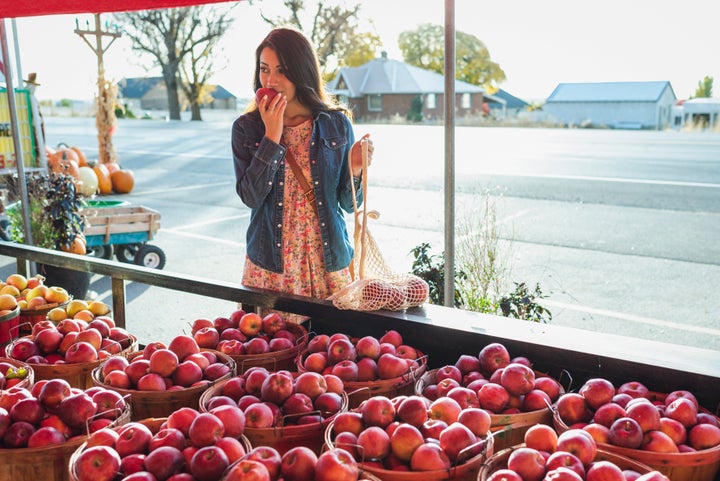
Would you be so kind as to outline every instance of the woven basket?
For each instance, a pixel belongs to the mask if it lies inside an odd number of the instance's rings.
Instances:
[[[446,480],[461,481],[476,481],[478,473],[482,465],[493,455],[494,449],[494,440],[492,435],[489,435],[479,442],[482,443],[482,451],[461,464],[457,464],[446,470],[426,471],[399,471],[383,469],[360,463],[362,469],[378,477],[384,481],[442,481]],[[324,439],[326,446],[334,446],[333,429],[334,423],[330,423],[325,431]],[[479,446],[475,445],[471,447],[475,449]],[[464,453],[461,451],[460,456]]]
[[[603,460],[612,462],[622,470],[632,470],[644,475],[652,471],[650,467],[637,461],[624,456],[603,450],[598,449],[595,457],[595,461]],[[496,470],[507,468],[507,462],[510,454],[515,450],[526,445],[524,444],[520,444],[507,448],[493,455],[481,468],[478,474],[477,481],[486,481]]]
[[[8,313],[0,316],[0,345],[9,343],[13,338],[18,336],[19,329],[20,309],[18,305],[15,309]]]
[[[552,425],[552,410],[549,405],[548,408],[539,410],[514,414],[495,414],[491,413],[491,430],[494,434],[494,447],[498,452],[523,442],[525,433],[529,428],[536,424],[543,424]],[[434,369],[425,373],[415,384],[415,394],[421,396],[424,388],[430,384],[434,384],[438,370]],[[545,376],[547,375],[536,371],[536,376]],[[561,394],[564,390],[561,385]]]
[[[87,445],[84,441],[83,443],[79,444],[71,454],[63,469],[67,476],[65,479],[69,481],[79,481],[75,470],[78,458]],[[165,416],[164,418],[149,418],[138,421],[148,427],[153,435],[160,431],[167,420]],[[245,449],[247,453],[253,448],[246,436],[242,435],[239,439]],[[39,481],[44,478],[37,478],[32,481]]]
[[[101,386],[116,391],[124,396],[128,396],[132,411],[132,420],[137,421],[149,418],[163,418],[168,416],[176,410],[182,407],[189,407],[198,410],[201,396],[205,391],[214,385],[230,378],[235,375],[235,362],[229,356],[218,351],[212,351],[217,356],[218,361],[231,367],[229,372],[217,380],[205,385],[186,388],[179,390],[155,391],[144,391],[119,388],[107,385],[103,382],[102,365],[95,367],[91,373],[91,378],[94,385]],[[138,351],[129,356],[130,360],[138,356],[142,355],[142,351]]]
[[[27,375],[19,382],[14,386],[30,389],[34,383],[34,371],[31,365],[11,358],[0,357],[0,362],[2,362],[10,364],[16,368],[22,367],[27,370]]]
[[[0,480],[17,481],[69,481],[67,466],[73,454],[79,446],[84,443],[86,436],[77,436],[61,444],[35,448],[7,449],[0,449]],[[113,422],[112,426],[120,426],[128,422],[130,418],[130,411],[127,407]]]
[[[415,370],[409,371],[403,375],[395,378],[363,382],[354,382],[344,381],[345,392],[348,393],[349,403],[349,410],[357,407],[365,400],[378,395],[386,396],[391,399],[397,396],[414,394],[414,384],[423,376],[427,369],[427,356],[417,349],[419,367]],[[298,372],[307,372],[307,370],[303,365],[306,353],[296,358],[296,364]]]
[[[672,481],[713,481],[720,470],[720,444],[710,449],[687,453],[661,453],[637,449],[632,449],[605,443],[597,443],[599,449],[635,460],[648,466],[653,469],[661,472]],[[561,418],[558,412],[554,409],[553,416],[553,423],[558,434],[570,429]],[[652,397],[656,398],[661,395],[653,392]]]
[[[295,359],[306,350],[308,342],[308,333],[304,326],[296,323],[288,322],[286,329],[297,336],[295,347],[278,351],[261,354],[235,355],[229,355],[235,361],[237,368],[237,375],[242,374],[252,367],[263,367],[271,371],[288,370],[295,371]]]
[[[93,386],[92,371],[102,364],[105,360],[98,360],[94,362],[66,364],[28,364],[33,369],[35,381],[59,378],[64,379],[72,386],[84,390]],[[132,342],[130,346],[117,354],[127,357],[137,351],[138,345],[138,340],[136,336],[131,335]],[[6,354],[9,356],[13,345],[18,339],[6,347]]]
[[[46,319],[49,311],[57,307],[64,307],[69,303],[69,299],[68,301],[61,303],[46,304],[42,308],[36,309],[25,309],[20,311],[19,322],[19,335],[25,335],[30,334],[33,325]]]
[[[321,452],[323,445],[323,437],[327,426],[334,420],[337,413],[320,422],[300,425],[290,425],[268,428],[257,428],[245,427],[244,433],[254,446],[264,445],[273,447],[282,455],[291,448],[297,446],[305,446],[313,450],[318,456]],[[207,404],[210,399],[222,393],[223,386],[227,380],[208,388],[201,396],[199,411],[207,412]],[[339,412],[348,411],[348,394],[342,393],[342,406]]]

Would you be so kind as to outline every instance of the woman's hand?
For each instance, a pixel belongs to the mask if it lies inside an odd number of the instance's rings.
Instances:
[[[273,99],[268,101],[267,96],[263,97],[260,101],[258,108],[261,118],[265,126],[266,131],[265,136],[279,145],[283,129],[283,117],[287,104],[287,97],[279,93]]]
[[[362,143],[367,141],[368,147],[368,166],[371,165],[374,149],[373,142],[370,138],[370,134],[365,134],[361,139],[355,142],[350,151],[350,158],[352,173],[353,177],[361,177],[363,165],[362,152]]]

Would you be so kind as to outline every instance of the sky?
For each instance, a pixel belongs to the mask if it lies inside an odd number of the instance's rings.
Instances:
[[[561,82],[669,81],[678,99],[690,98],[705,75],[715,78],[714,97],[720,97],[720,31],[716,22],[720,15],[720,3],[716,0],[585,0],[505,0],[490,2],[479,0],[455,0],[455,30],[476,36],[488,47],[491,58],[505,71],[506,79],[499,87],[528,102],[543,101]],[[93,27],[94,17],[86,14],[20,18],[16,20],[21,71],[26,79],[29,72],[36,72],[41,85],[36,92],[39,99],[92,99],[96,90],[97,58],[91,49],[74,31],[76,17],[82,28],[87,21]],[[235,7],[236,21],[217,51],[216,73],[211,82],[222,86],[238,97],[245,98],[252,94],[253,57],[255,48],[270,28],[260,18],[259,11],[270,13],[281,4],[281,0],[258,0],[252,5],[242,2]],[[445,4],[439,0],[364,0],[360,13],[368,28],[374,28],[390,58],[402,60],[397,44],[399,34],[425,23],[445,25]],[[159,70],[133,52],[127,39],[120,38],[107,48],[104,58],[107,79],[118,80],[124,77],[159,76]],[[113,22],[110,13],[100,18]],[[7,29],[12,33],[12,24],[7,20]]]

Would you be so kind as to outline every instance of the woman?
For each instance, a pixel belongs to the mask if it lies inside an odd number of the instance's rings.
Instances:
[[[358,201],[362,201],[361,184],[362,166],[361,141],[367,141],[371,157],[372,145],[367,134],[356,143],[348,112],[331,101],[325,91],[316,54],[309,42],[300,32],[289,28],[278,28],[271,31],[256,49],[255,90],[265,87],[275,89],[279,93],[271,99],[266,95],[253,104],[248,111],[234,122],[232,132],[232,145],[237,194],[252,211],[247,234],[247,253],[242,283],[247,286],[323,299],[350,283],[351,277],[348,267],[353,257],[353,247],[346,228],[345,213],[353,212],[352,186],[354,182]],[[289,164],[294,159],[315,196],[307,195],[300,180]]]

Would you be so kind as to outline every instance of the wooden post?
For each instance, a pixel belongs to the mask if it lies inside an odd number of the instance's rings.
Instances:
[[[98,70],[98,85],[96,123],[98,130],[98,159],[100,163],[116,163],[117,157],[112,142],[112,136],[115,125],[114,103],[116,96],[116,86],[108,83],[105,79],[104,54],[116,39],[120,37],[122,33],[103,30],[101,25],[100,14],[95,14],[95,29],[91,31],[86,23],[86,29],[80,29],[77,19],[75,33],[79,35],[94,52],[97,56]],[[110,37],[110,41],[103,47],[103,37]],[[95,37],[95,44],[91,43],[88,37]]]

